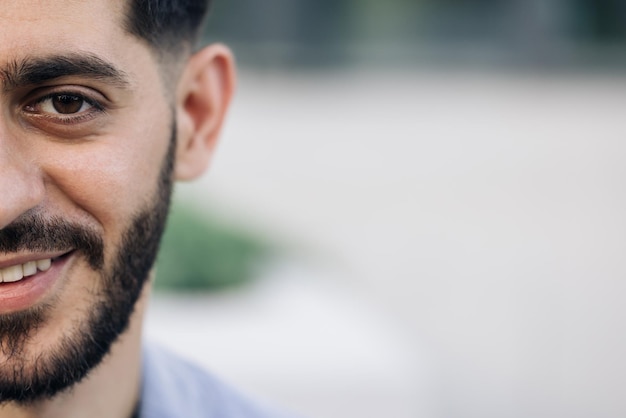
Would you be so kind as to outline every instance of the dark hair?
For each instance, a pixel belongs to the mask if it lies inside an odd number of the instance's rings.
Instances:
[[[193,46],[197,38],[205,16],[212,0],[128,0],[130,4],[125,28],[132,34],[144,40],[158,52],[171,52],[182,51]]]

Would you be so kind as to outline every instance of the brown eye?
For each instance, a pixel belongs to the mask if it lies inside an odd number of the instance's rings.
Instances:
[[[43,97],[36,102],[26,106],[25,110],[31,113],[36,113],[48,115],[55,115],[60,116],[64,115],[68,116],[80,114],[90,111],[95,108],[99,107],[93,102],[79,94],[59,93]]]
[[[51,103],[53,107],[58,113],[63,114],[73,114],[79,112],[85,103],[83,98],[77,96],[69,95],[64,95],[51,96]]]
[[[23,110],[27,116],[33,120],[33,118],[43,118],[48,122],[57,122],[65,125],[76,124],[89,121],[101,114],[105,113],[105,108],[97,98],[93,98],[88,94],[84,94],[80,92],[78,86],[71,90],[52,92],[24,105]],[[92,95],[97,95],[94,91]]]

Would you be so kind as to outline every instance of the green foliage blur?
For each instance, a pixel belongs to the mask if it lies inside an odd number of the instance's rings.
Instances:
[[[156,279],[155,288],[159,290],[180,291],[215,291],[243,284],[252,280],[257,267],[271,255],[270,246],[254,235],[241,229],[230,226],[210,214],[202,214],[190,207],[179,203],[172,206],[157,262]]]

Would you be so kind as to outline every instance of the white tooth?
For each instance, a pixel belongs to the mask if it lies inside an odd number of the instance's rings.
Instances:
[[[3,282],[13,282],[23,279],[23,274],[22,265],[16,265],[2,269]]]
[[[36,265],[39,270],[41,271],[45,271],[49,269],[51,265],[51,259],[43,259],[45,260],[40,260],[36,261]]]
[[[37,262],[35,261],[31,261],[22,265],[24,278],[25,277],[31,276],[37,273]]]

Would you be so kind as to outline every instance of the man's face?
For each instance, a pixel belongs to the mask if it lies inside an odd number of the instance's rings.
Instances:
[[[147,46],[123,30],[124,1],[24,0],[2,4],[0,11],[0,197],[0,267],[4,281],[0,286],[0,402],[13,399],[27,402],[55,392],[81,378],[102,356],[119,332],[123,330],[151,266],[167,208],[169,196],[174,137],[173,117],[156,61]]]

